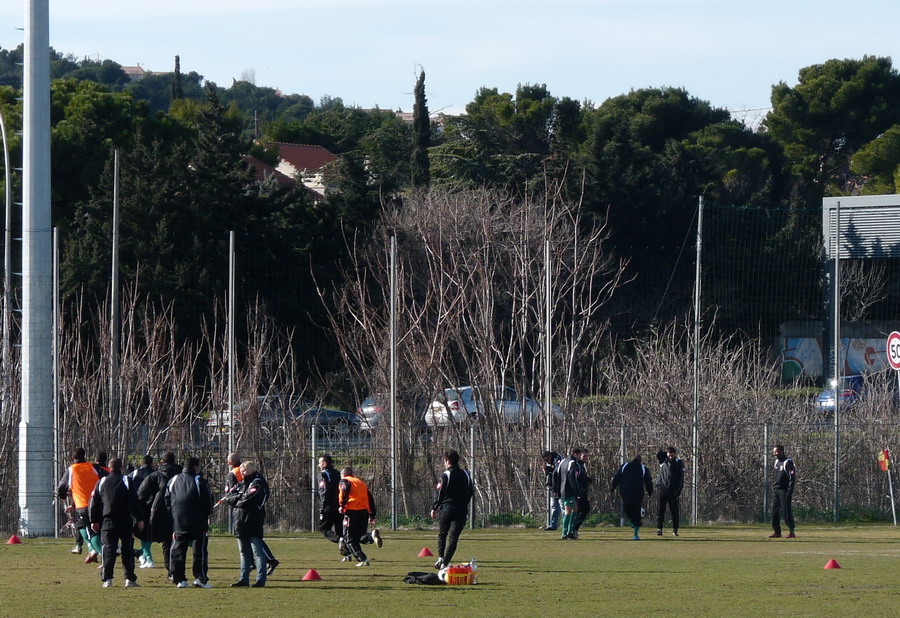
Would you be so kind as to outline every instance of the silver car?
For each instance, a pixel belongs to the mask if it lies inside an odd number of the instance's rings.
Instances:
[[[531,398],[521,396],[511,387],[498,388],[492,397],[485,398],[482,394],[485,390],[472,385],[446,389],[437,395],[425,412],[425,421],[428,426],[444,426],[461,422],[466,419],[485,415],[486,409],[498,413],[506,424],[534,424],[542,418],[543,406]],[[562,419],[564,415],[562,409],[557,404],[552,404],[551,411],[555,419]]]

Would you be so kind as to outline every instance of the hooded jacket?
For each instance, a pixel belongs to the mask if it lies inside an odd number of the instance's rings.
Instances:
[[[641,456],[637,456],[631,461],[621,466],[616,473],[611,484],[611,490],[618,488],[624,504],[636,504],[642,502],[645,490],[648,496],[653,494],[653,482],[649,469],[642,464]]]
[[[226,495],[225,499],[233,509],[232,516],[234,535],[242,538],[263,537],[263,531],[266,513],[265,506],[269,496],[269,487],[264,478],[257,471],[243,477],[242,481],[237,485]]]
[[[162,542],[170,539],[173,532],[173,522],[171,512],[167,506],[165,500],[166,486],[171,478],[181,473],[182,469],[181,465],[162,463],[159,468],[142,481],[138,489],[138,499],[149,506],[149,540],[156,542]]]
[[[209,518],[212,508],[213,500],[207,480],[198,472],[184,471],[170,479],[166,487],[165,501],[171,510],[173,521],[173,534],[199,535],[209,530]]]

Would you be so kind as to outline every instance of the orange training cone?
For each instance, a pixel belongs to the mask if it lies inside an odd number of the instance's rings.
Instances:
[[[17,535],[13,534],[9,539],[6,543],[12,545],[15,544],[22,544],[21,540]]]
[[[842,568],[836,560],[832,559],[830,559],[823,568],[826,569],[838,569]]]
[[[435,555],[426,547],[425,547],[419,552],[418,557],[432,557]]]
[[[309,569],[305,575],[303,576],[302,581],[319,581],[323,579],[321,577],[315,569]]]

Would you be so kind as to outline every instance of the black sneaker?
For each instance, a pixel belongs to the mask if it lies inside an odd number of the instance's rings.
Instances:
[[[676,530],[673,531],[673,536],[679,536],[678,531]]]
[[[663,532],[661,528],[658,528],[656,532],[657,536],[662,536],[663,534]]]
[[[439,570],[443,568],[444,566],[443,560],[442,558],[438,558],[434,565],[434,568]]]
[[[249,587],[249,583],[248,582],[243,580],[240,580],[230,585],[230,587],[236,588],[241,587]]]
[[[281,564],[278,560],[272,560],[268,562],[267,569],[267,576],[271,576],[276,568]]]
[[[250,586],[256,588],[260,588],[265,587],[266,583],[262,581],[258,581],[253,584]]]

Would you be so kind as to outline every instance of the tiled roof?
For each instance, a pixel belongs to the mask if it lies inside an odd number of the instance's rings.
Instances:
[[[269,178],[274,177],[280,186],[285,187],[291,187],[296,185],[296,181],[288,176],[280,172],[270,165],[250,155],[244,155],[243,159],[253,169],[255,177],[258,182],[264,182]]]
[[[270,142],[265,145],[267,149],[273,147],[277,148],[279,157],[299,172],[315,171],[336,160],[336,156],[323,147],[315,145],[305,145],[286,143]]]

